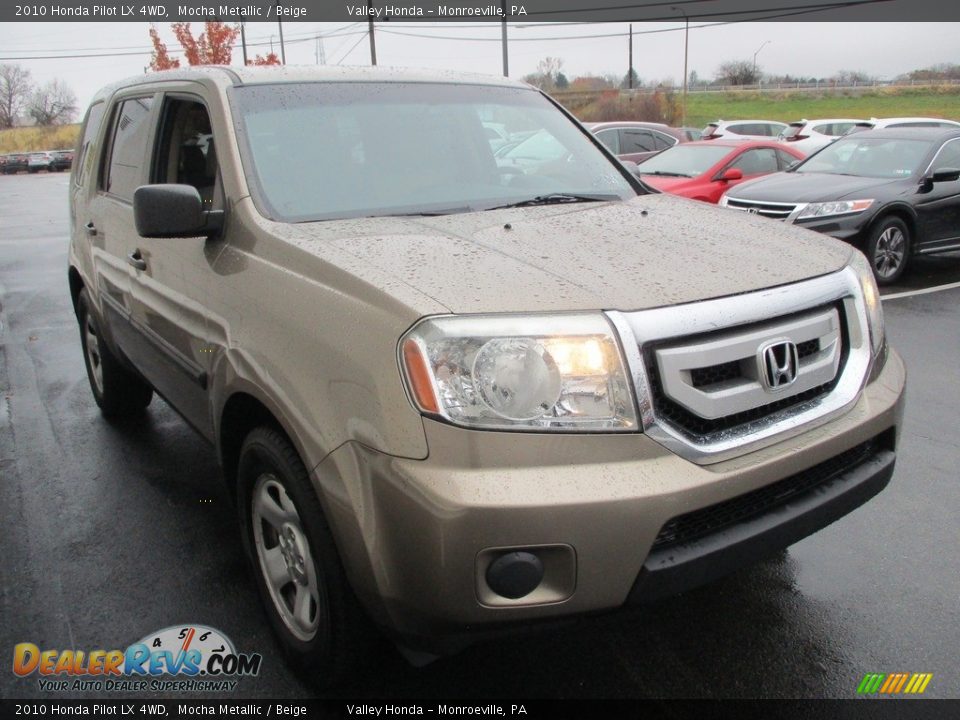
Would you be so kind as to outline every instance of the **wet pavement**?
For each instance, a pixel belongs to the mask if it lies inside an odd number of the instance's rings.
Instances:
[[[885,302],[888,336],[906,360],[909,373],[908,403],[896,473],[890,486],[868,504],[774,559],[655,606],[584,619],[530,635],[485,643],[416,670],[391,652],[371,663],[370,671],[339,694],[390,698],[573,697],[852,697],[864,673],[933,672],[926,697],[960,697],[960,567],[957,513],[960,508],[960,316],[960,287]],[[260,676],[243,680],[233,697],[313,697],[314,691],[288,671],[269,630],[242,554],[235,515],[220,481],[213,450],[158,398],[138,424],[113,425],[101,418],[89,391],[67,287],[67,175],[0,176],[0,510],[0,658],[0,698],[51,697],[38,689],[36,676],[20,680],[8,668],[14,644],[29,641],[43,648],[121,649],[157,629],[196,622],[221,629],[241,651],[264,655]],[[924,259],[895,292],[960,281],[960,256]]]

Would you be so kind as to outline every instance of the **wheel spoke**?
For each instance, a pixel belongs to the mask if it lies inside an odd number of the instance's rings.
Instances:
[[[312,598],[309,589],[305,586],[297,584],[294,602],[293,613],[294,618],[303,630],[310,630],[312,624],[311,620]]]
[[[278,592],[291,581],[286,565],[279,547],[276,547],[262,550],[263,563],[268,580],[275,589]]]
[[[290,513],[280,505],[276,501],[267,489],[270,485],[265,485],[263,489],[259,494],[257,500],[256,512],[260,517],[268,522],[272,526],[279,531],[283,524],[291,519]]]

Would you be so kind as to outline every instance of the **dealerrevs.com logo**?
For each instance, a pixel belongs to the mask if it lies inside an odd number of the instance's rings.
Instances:
[[[37,674],[40,690],[53,692],[72,691],[120,692],[153,691],[177,692],[190,691],[233,691],[237,686],[241,677],[258,675],[262,659],[259,653],[238,653],[230,639],[216,629],[200,625],[170,626],[147,636],[123,650],[41,649],[33,643],[21,643],[14,646],[13,672],[22,678]]]

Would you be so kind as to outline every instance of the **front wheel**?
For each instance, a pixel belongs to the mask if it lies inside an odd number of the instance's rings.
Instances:
[[[244,543],[251,561],[259,592],[272,626],[292,664],[315,684],[329,686],[344,680],[356,663],[363,648],[372,638],[369,625],[349,587],[333,538],[306,469],[292,445],[281,433],[270,427],[260,427],[248,435],[241,449],[238,471],[238,496]]]
[[[878,284],[887,285],[896,282],[903,274],[907,268],[911,243],[910,234],[906,224],[900,218],[890,216],[882,219],[874,226],[867,245],[866,252],[867,257],[870,262]]]

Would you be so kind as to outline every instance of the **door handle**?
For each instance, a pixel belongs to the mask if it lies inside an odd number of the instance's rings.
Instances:
[[[86,231],[87,235],[92,237],[97,235],[97,230],[93,222],[89,221],[84,227]]]
[[[147,266],[146,261],[142,258],[139,248],[127,256],[127,262],[138,270],[146,270]]]

